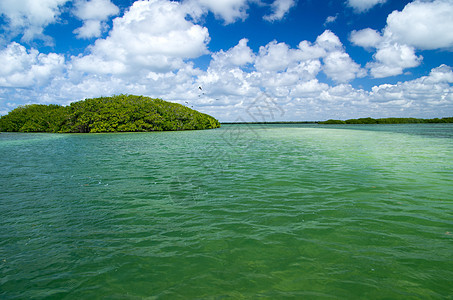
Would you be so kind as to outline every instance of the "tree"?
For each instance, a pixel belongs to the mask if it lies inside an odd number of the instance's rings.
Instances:
[[[55,105],[29,105],[17,108],[7,115],[0,118],[0,131],[33,132],[76,132],[81,133],[143,131],[182,130],[207,129],[220,127],[219,121],[208,115],[201,113],[179,104],[167,102],[163,100],[140,96],[128,95],[116,95],[118,96],[94,98],[72,103],[66,107]]]

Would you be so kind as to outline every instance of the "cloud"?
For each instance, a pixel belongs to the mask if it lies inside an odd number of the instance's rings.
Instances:
[[[196,68],[192,59],[208,53],[209,33],[198,18],[207,13],[208,7],[189,1],[177,2],[165,0],[136,1],[122,16],[115,19],[111,30],[106,38],[96,40],[85,52],[65,62],[64,56],[53,53],[45,54],[33,49],[29,50],[17,43],[11,43],[0,52],[0,113],[5,113],[18,105],[32,102],[65,104],[88,97],[104,96],[119,93],[143,94],[185,104],[203,112],[211,114],[223,121],[235,121],[240,116],[247,118],[246,109],[264,92],[284,111],[286,120],[321,120],[332,118],[407,116],[426,117],[440,117],[439,112],[450,114],[453,110],[453,72],[451,66],[443,65],[432,69],[429,75],[410,81],[375,86],[369,91],[353,87],[349,82],[366,74],[365,70],[350,57],[338,36],[328,29],[313,41],[302,40],[296,47],[276,41],[263,45],[255,52],[249,47],[247,39],[240,39],[235,47],[211,53],[211,61],[206,71]],[[380,32],[369,28],[351,33],[350,40],[357,45],[375,49],[374,61],[366,65],[372,77],[382,77],[395,75],[420,64],[422,57],[416,54],[417,47],[401,42],[384,30]],[[103,17],[81,13],[79,17],[85,21],[84,26],[93,26],[92,31],[102,30],[102,22],[96,22]],[[224,1],[223,5],[236,3],[246,14],[247,1]],[[232,13],[230,21],[242,19],[241,14]],[[218,9],[218,18],[228,17],[226,9],[223,16]],[[325,76],[331,79],[328,83],[319,81]],[[104,19],[112,15],[104,13]],[[209,2],[215,8],[216,3]]]
[[[302,90],[307,91],[307,82],[311,82],[313,87],[313,82],[317,82],[316,76],[318,75],[321,70],[321,62],[318,60],[309,60],[307,61],[296,61],[285,70],[281,72],[267,71],[261,71],[252,72],[249,81],[251,85],[257,88],[257,90],[264,89],[268,94],[286,101],[290,101],[291,97],[296,86],[300,94]]]
[[[284,43],[272,42],[260,48],[259,53],[255,54],[247,45],[247,40],[243,39],[234,47],[226,51],[220,51],[213,54],[213,58],[207,71],[198,77],[199,84],[203,86],[205,93],[201,98],[207,97],[212,105],[239,105],[244,102],[245,98],[252,99],[261,93],[263,89],[273,95],[283,98],[288,97],[293,86],[308,80],[314,79],[321,69],[321,62],[317,59],[311,59],[312,55],[304,55],[300,49],[292,49]]]
[[[272,13],[263,17],[266,21],[272,22],[275,21],[282,20],[292,7],[294,7],[296,4],[295,0],[276,0],[271,4]]]
[[[366,48],[377,48],[379,44],[383,41],[383,38],[379,32],[370,28],[367,28],[362,30],[356,31],[352,31],[350,36],[350,40],[353,44]]]
[[[385,3],[388,0],[348,0],[347,2],[348,6],[352,7],[356,13],[361,13],[365,12],[369,10],[376,5]]]
[[[307,41],[301,41],[298,46],[298,49],[302,50],[298,53],[300,59],[304,60],[317,59],[318,59],[325,56],[327,52],[326,51],[326,50],[317,43],[313,44],[311,42]]]
[[[103,21],[108,19],[111,16],[118,14],[119,10],[117,6],[108,0],[80,0],[75,3],[74,14],[77,17],[82,20],[99,20]]]
[[[436,0],[429,2],[417,0],[406,5],[402,11],[395,11],[390,14],[387,19],[387,24],[383,31],[382,35],[378,32],[369,28],[351,32],[350,40],[353,44],[367,48],[376,48],[376,52],[374,55],[374,62],[368,63],[367,66],[370,70],[371,75],[376,78],[380,78],[402,74],[405,69],[419,66],[423,57],[416,54],[416,50],[431,50],[435,49],[448,50],[453,49],[453,20],[451,17],[453,14],[453,2],[448,0]]]
[[[239,41],[238,45],[226,51],[220,50],[219,52],[212,54],[212,60],[210,65],[218,69],[223,68],[239,67],[248,64],[253,63],[255,59],[255,56],[251,48],[247,46],[248,40],[244,38]]]
[[[268,72],[246,71],[230,63],[230,68],[210,66],[206,72],[188,66],[178,72],[154,73],[147,78],[132,81],[114,76],[86,76],[78,83],[72,83],[69,79],[54,80],[45,91],[54,99],[68,99],[70,94],[73,100],[122,92],[149,95],[184,104],[188,100],[190,106],[215,116],[223,121],[234,121],[241,117],[247,119],[246,109],[252,105],[254,100],[261,95],[263,86],[266,94],[285,112],[284,118],[290,120],[324,120],[330,118],[344,119],[358,117],[387,117],[392,116],[405,117],[439,117],[451,115],[453,108],[453,71],[451,66],[443,65],[432,69],[429,75],[410,81],[375,86],[369,91],[354,88],[349,84],[330,85],[321,82],[315,77],[321,68],[319,60],[310,60],[291,67],[284,72]],[[198,89],[199,85],[203,86],[204,96]]]
[[[261,46],[259,50],[259,54],[256,59],[255,66],[258,71],[272,71],[277,72],[286,70],[289,66],[297,60],[297,50],[289,49],[288,45],[284,43],[278,43],[274,40],[265,46]]]
[[[314,44],[303,40],[295,50],[284,43],[272,42],[260,48],[259,53],[255,54],[255,71],[227,61],[231,51],[241,49],[246,53],[250,53],[250,48],[244,49],[245,41],[219,55],[214,53],[215,60],[222,56],[224,63],[220,64],[212,62],[207,72],[201,72],[198,78],[207,94],[197,101],[196,97],[191,100],[195,103],[204,104],[200,108],[219,117],[222,121],[234,121],[241,117],[247,119],[246,110],[260,94],[263,89],[267,96],[271,97],[285,113],[285,120],[321,120],[329,118],[378,117],[399,116],[404,117],[439,117],[439,110],[445,111],[447,115],[453,110],[453,72],[450,66],[442,65],[432,70],[429,75],[411,81],[375,86],[369,91],[355,88],[345,82],[349,79],[364,75],[362,68],[348,74],[350,63],[339,39],[332,33],[328,31],[318,37]],[[413,51],[405,45],[401,46],[389,44],[387,48],[383,46],[381,51],[376,56],[376,61],[383,66],[394,64],[400,69],[419,63],[420,58],[412,55]],[[323,71],[339,84],[329,85],[318,80],[317,75]],[[247,65],[253,57],[248,55]]]
[[[192,17],[197,18],[212,11],[216,18],[224,21],[225,25],[231,24],[240,20],[244,21],[248,16],[247,11],[252,3],[259,6],[268,6],[260,0],[186,0],[182,2],[191,12]],[[270,5],[271,13],[263,17],[264,20],[271,22],[282,20],[286,16],[290,9],[296,5],[297,0],[274,0]]]
[[[442,65],[431,70],[429,75],[412,80],[395,84],[384,84],[375,86],[369,91],[354,88],[348,84],[341,84],[334,86],[329,86],[315,81],[300,83],[307,88],[294,88],[292,94],[293,100],[287,104],[281,105],[285,111],[285,117],[296,120],[322,120],[328,118],[344,119],[370,116],[376,118],[393,116],[398,117],[416,117],[429,118],[450,116],[453,109],[453,88],[451,84],[453,80],[453,72],[450,66]],[[310,93],[311,89],[315,92]]]
[[[380,47],[376,53],[374,54],[375,62],[369,63],[368,66],[372,75],[376,78],[380,78],[402,74],[404,69],[408,68],[412,68],[418,66],[422,60],[422,56],[416,56],[414,48],[410,47],[406,45],[390,44],[385,46]]]
[[[58,75],[62,70],[64,66],[64,57],[55,53],[43,54],[34,49],[27,51],[25,47],[15,42],[13,42],[0,52],[0,65],[2,66],[0,70],[0,87],[26,88],[35,86],[39,87],[48,83],[52,77]]]
[[[51,43],[51,38],[47,36],[43,33],[45,27],[57,21],[63,7],[69,0],[47,0],[43,1],[29,0],[2,0],[0,3],[0,14],[4,15],[7,19],[6,30],[13,36],[22,35],[21,40],[25,42],[28,42],[34,39],[41,39]]]
[[[100,37],[102,33],[106,28],[106,24],[103,22],[96,20],[85,20],[82,27],[78,28],[72,32],[77,35],[77,38],[83,39],[87,39],[95,37]]]
[[[183,2],[185,6],[191,7],[192,11],[197,11],[197,9],[200,14],[200,9],[205,12],[210,11],[219,19],[223,19],[226,24],[230,24],[235,22],[238,20],[245,20],[248,16],[247,12],[249,0],[187,0]]]
[[[343,83],[348,82],[358,77],[362,77],[366,75],[366,74],[357,63],[354,62],[347,53],[338,51],[329,53],[323,60],[324,64],[323,70],[326,75],[330,78],[337,82]]]
[[[202,72],[197,81],[203,88],[204,93],[200,99],[206,99],[203,107],[207,109],[216,106],[226,106],[233,111],[244,107],[245,99],[255,99],[263,90],[283,103],[291,102],[294,97],[298,98],[318,97],[330,88],[327,84],[319,82],[316,76],[322,71],[336,82],[347,82],[365,73],[344,51],[343,45],[335,34],[327,30],[317,38],[316,42],[301,41],[297,48],[292,48],[286,44],[273,41],[261,47],[255,55],[247,45],[247,40],[243,39],[237,45],[226,51],[222,50],[212,55],[213,58],[206,72]]]
[[[108,37],[104,39],[98,39],[90,49],[90,54],[83,56],[72,57],[72,63],[75,69],[84,72],[99,74],[132,74],[139,75],[143,72],[166,72],[184,67],[184,60],[198,57],[209,52],[206,47],[209,40],[209,34],[207,28],[196,25],[186,19],[187,13],[186,9],[181,3],[162,0],[152,0],[150,1],[136,1],[123,17],[115,19]]]
[[[453,83],[453,71],[451,67],[444,64],[442,64],[442,65],[436,68],[432,69],[428,77],[423,77],[422,81],[426,83]]]
[[[107,26],[105,22],[111,16],[117,15],[119,12],[119,8],[108,0],[94,0],[88,1],[84,0],[80,0],[75,3],[74,13],[75,16],[83,21],[83,26],[73,31],[77,34],[77,38],[86,38],[99,37],[103,30]]]
[[[344,47],[343,46],[341,42],[337,36],[331,31],[329,30],[325,30],[321,35],[317,37],[316,42],[316,44],[323,48],[327,51],[333,51],[340,50]]]
[[[292,70],[303,62],[322,59],[322,70],[327,76],[337,82],[348,82],[358,77],[363,77],[365,73],[358,64],[354,62],[344,50],[343,46],[338,37],[329,30],[327,30],[317,38],[314,44],[304,41],[300,43],[298,49],[290,49],[288,45],[284,43],[278,43],[274,41],[264,46],[260,47],[259,53],[255,61],[255,67],[258,72],[282,72]]]
[[[429,76],[424,76],[414,80],[399,83],[394,85],[390,84],[385,84],[373,87],[370,93],[370,101],[379,103],[381,107],[386,107],[391,108],[398,107],[400,111],[411,107],[411,111],[421,113],[430,113],[439,117],[439,112],[446,110],[444,113],[450,113],[453,106],[453,87],[449,84],[453,83],[453,72],[450,66],[442,65],[431,70]]]
[[[193,99],[200,105],[206,106],[207,105],[217,106],[222,105],[233,105],[239,103],[243,97],[256,95],[259,91],[259,87],[254,87],[252,72],[243,70],[248,69],[254,62],[256,57],[252,50],[247,44],[248,39],[241,39],[237,45],[225,51],[221,50],[212,54],[212,59],[206,72],[201,72],[197,79],[197,84],[192,90],[196,92]],[[200,84],[203,88],[201,95],[198,90]]]
[[[302,98],[317,97],[323,92],[328,90],[329,89],[328,85],[324,83],[320,83],[317,79],[311,79],[311,80],[298,83],[291,91],[291,97]]]
[[[336,16],[328,16],[325,21],[324,24],[324,26],[328,26],[326,25],[333,23],[337,20],[338,16],[339,15],[334,15]]]
[[[324,73],[330,78],[337,82],[346,83],[356,78],[365,76],[365,71],[361,69],[360,65],[354,62],[344,50],[343,46],[339,39],[334,33],[329,30],[327,30],[316,39],[316,44],[320,47],[324,48],[326,54],[323,58],[324,67],[323,68]]]
[[[442,49],[451,49],[453,46],[453,2],[449,0],[437,0],[430,2],[417,0],[406,5],[402,11],[395,11],[390,14],[387,19],[387,25],[384,32],[386,38],[423,50]]]
[[[403,73],[405,69],[419,66],[423,58],[422,56],[416,56],[414,47],[404,44],[400,44],[391,40],[372,29],[367,28],[362,30],[352,32],[350,36],[350,40],[353,44],[367,48],[376,48],[375,54],[373,55],[374,61],[367,64],[366,67],[370,70],[370,74],[375,78],[381,78],[399,75]]]

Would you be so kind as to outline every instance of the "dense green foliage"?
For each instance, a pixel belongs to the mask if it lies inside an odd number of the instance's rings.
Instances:
[[[211,116],[198,112],[183,105],[164,101],[160,99],[153,99],[148,97],[129,95],[119,95],[117,96],[96,98],[72,103],[68,106],[50,105],[27,105],[15,109],[8,114],[0,118],[0,131],[17,132],[59,132],[63,133],[80,132],[80,133],[154,131],[183,130],[206,129],[216,128],[220,126],[219,122]]]
[[[342,120],[335,120],[331,119],[323,122],[319,122],[319,124],[398,124],[419,123],[453,123],[453,117],[439,119],[439,118],[430,119],[408,118],[384,118],[376,119],[368,117],[369,118],[349,119],[344,121]]]

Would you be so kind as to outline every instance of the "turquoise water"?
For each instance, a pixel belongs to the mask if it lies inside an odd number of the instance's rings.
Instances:
[[[190,298],[202,299],[281,298],[386,299],[453,298],[453,125],[411,125],[318,126],[312,125],[225,125],[216,130],[179,132],[108,134],[0,134],[0,299],[47,298],[84,299],[167,299]]]

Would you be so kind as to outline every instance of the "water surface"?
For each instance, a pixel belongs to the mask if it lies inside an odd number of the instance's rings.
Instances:
[[[383,298],[392,299],[423,298],[450,298],[453,294],[453,126],[448,124],[405,125],[225,125],[217,130],[178,132],[108,134],[0,134],[0,299],[45,298],[88,299],[95,298],[197,298],[206,299],[269,298]]]

